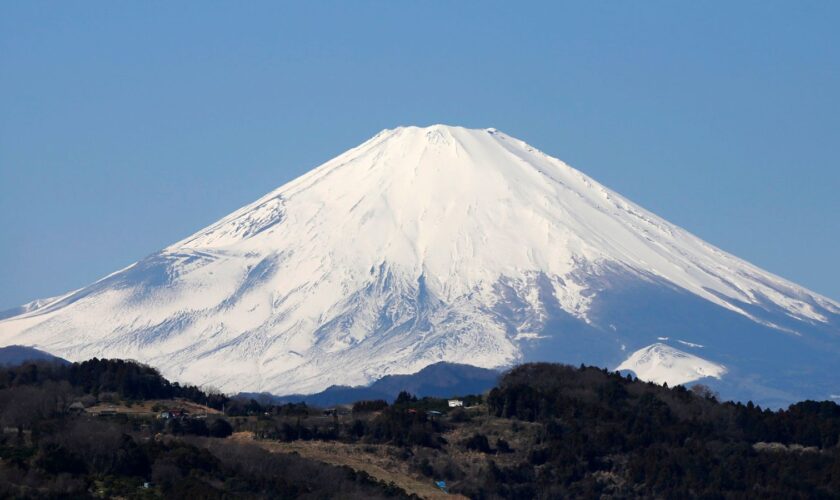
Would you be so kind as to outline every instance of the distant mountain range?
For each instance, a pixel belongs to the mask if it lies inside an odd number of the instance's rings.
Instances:
[[[28,344],[74,361],[96,357],[135,359],[159,368],[166,377],[188,383],[214,386],[226,392],[316,393],[332,386],[363,386],[388,375],[411,374],[440,361],[496,369],[526,361],[541,360],[619,368],[668,384],[705,381],[724,396],[778,407],[803,398],[826,399],[840,392],[840,304],[739,259],[655,215],[566,164],[498,130],[436,126],[388,129],[206,228],[80,290],[22,306],[0,322],[0,344]]]
[[[0,367],[7,366],[16,366],[27,362],[34,361],[54,362],[64,364],[69,364],[68,361],[31,347],[16,345],[10,345],[12,346],[0,347]]]
[[[354,387],[342,386],[332,386],[321,392],[309,395],[274,396],[270,394],[243,393],[240,395],[276,404],[304,402],[312,406],[330,406],[351,403],[364,400],[384,400],[391,403],[402,390],[419,397],[438,397],[443,398],[483,393],[493,388],[497,383],[501,375],[499,371],[458,364],[440,362],[428,366],[413,375],[388,375],[367,386]]]

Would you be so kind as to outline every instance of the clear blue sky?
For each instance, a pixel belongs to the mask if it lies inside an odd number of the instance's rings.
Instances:
[[[380,131],[397,125],[443,123],[477,127],[496,127],[566,161],[651,210],[732,253],[834,299],[840,299],[840,28],[840,2],[542,2],[297,2],[4,2],[0,3],[0,309],[85,285],[185,236]]]

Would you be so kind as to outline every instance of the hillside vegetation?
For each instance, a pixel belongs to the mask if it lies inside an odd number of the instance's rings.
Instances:
[[[369,400],[342,407],[316,408],[301,403],[276,405],[206,394],[198,389],[170,384],[150,368],[128,362],[95,360],[62,368],[31,364],[0,373],[0,420],[5,428],[0,449],[0,497],[72,496],[175,497],[404,497],[412,494],[428,498],[444,491],[473,498],[681,498],[840,498],[840,407],[832,402],[804,401],[781,411],[769,411],[750,404],[720,403],[708,388],[662,387],[591,367],[576,368],[553,364],[526,364],[510,370],[487,394],[462,397],[465,408],[449,408],[446,400],[401,393],[395,401]],[[209,409],[206,415],[164,420],[143,412],[97,416],[69,411],[68,401],[105,397],[116,406],[140,405],[147,398],[178,398]],[[225,415],[209,413],[210,406],[224,408]]]
[[[229,420],[212,411],[210,406],[221,408],[231,401],[225,396],[205,393],[196,388],[170,383],[150,367],[127,361],[96,359],[67,366],[33,363],[0,371],[0,498],[322,498],[334,496],[345,498],[406,498],[404,491],[346,467],[338,467],[292,455],[270,453],[262,449],[225,439],[233,430]],[[159,408],[148,409],[147,401],[154,400]],[[163,411],[178,417],[159,418]],[[233,402],[232,408],[244,407]]]

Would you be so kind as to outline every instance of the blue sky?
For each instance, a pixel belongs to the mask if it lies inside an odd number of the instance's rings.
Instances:
[[[834,299],[840,299],[840,174],[837,151],[840,138],[840,3],[836,2],[468,2],[140,2],[32,2],[0,3],[0,309],[85,285],[189,234],[380,131],[398,125],[443,123],[477,127],[496,127],[558,157],[647,208],[728,251]]]

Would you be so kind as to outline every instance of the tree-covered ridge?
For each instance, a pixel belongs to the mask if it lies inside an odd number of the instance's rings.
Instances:
[[[631,447],[654,440],[677,442],[690,438],[778,442],[828,448],[836,446],[840,437],[840,406],[830,401],[804,401],[791,405],[788,409],[773,411],[755,406],[751,403],[718,402],[714,395],[702,386],[696,386],[690,391],[681,385],[673,388],[644,382],[592,367],[575,368],[547,363],[520,365],[506,374],[497,388],[490,391],[487,400],[489,411],[499,417],[541,422],[563,420],[567,422],[579,421],[598,428],[601,435],[615,434],[616,439]]]
[[[484,397],[463,398],[468,409],[448,409],[444,399],[416,398],[403,392],[392,404],[369,401],[356,403],[353,414],[331,420],[304,419],[298,416],[259,419],[249,428],[268,441],[322,440],[349,443],[377,443],[399,448],[412,468],[432,480],[447,479],[450,491],[476,498],[644,497],[775,498],[840,498],[840,406],[832,402],[805,401],[775,412],[749,404],[721,402],[704,386],[667,388],[601,369],[542,363],[521,365],[507,372],[496,387]]]
[[[734,497],[835,498],[840,496],[840,406],[832,402],[803,401],[780,411],[764,410],[749,403],[719,403],[709,391],[662,387],[594,368],[576,368],[551,364],[528,364],[512,369],[487,396],[488,413],[496,417],[538,423],[540,431],[526,462],[516,467],[493,468],[491,474],[497,493],[507,497],[527,497],[538,492],[541,496],[606,493],[628,495],[680,497],[685,496]]]
[[[39,386],[64,383],[69,385],[76,393],[98,396],[103,393],[112,393],[123,399],[143,400],[181,398],[203,404],[219,410],[230,398],[217,393],[209,393],[196,387],[168,381],[155,368],[132,361],[94,358],[80,363],[64,364],[45,362],[34,362],[0,369],[0,389],[22,386]]]
[[[195,416],[178,410],[177,417],[160,417],[174,412],[154,410],[134,415],[126,413],[91,413],[84,410],[81,401],[99,405],[105,399],[109,407],[132,408],[150,399],[177,408],[184,400],[221,407],[230,401],[226,396],[204,393],[195,387],[170,383],[152,368],[131,361],[95,359],[66,366],[49,363],[29,363],[0,371],[0,498],[324,498],[334,496],[349,498],[407,498],[401,489],[380,482],[361,472],[289,455],[277,454],[222,438],[229,436],[234,430],[227,415],[205,412]],[[248,402],[237,401],[230,406],[241,410],[248,407]]]

